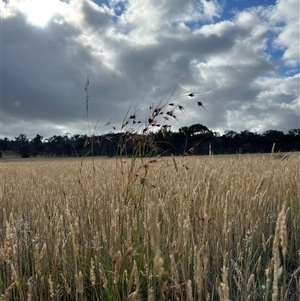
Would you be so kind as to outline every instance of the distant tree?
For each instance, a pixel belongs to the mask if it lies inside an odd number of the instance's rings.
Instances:
[[[209,143],[211,143],[213,139],[214,135],[214,133],[205,126],[201,124],[194,124],[189,127],[183,127],[179,130],[185,137],[185,142],[184,153],[189,154],[199,155],[200,154],[206,154],[208,153],[208,149]]]
[[[65,148],[64,152],[68,157],[72,156],[74,152],[73,141],[72,142],[72,138],[73,137],[69,138],[68,134],[66,134],[63,136],[64,140],[64,150]]]
[[[246,130],[239,133],[231,130],[225,131],[223,135],[212,131],[202,124],[194,124],[189,127],[185,126],[180,128],[178,132],[173,132],[169,129],[152,133],[154,145],[145,145],[144,153],[148,153],[151,149],[154,155],[170,155],[195,154],[193,155],[208,154],[210,148],[214,154],[230,154],[238,152],[247,153],[270,152],[274,143],[276,146],[276,151],[300,151],[300,129],[290,129],[286,135],[282,131],[272,130],[267,131],[262,134],[254,133]],[[91,156],[113,156],[122,153],[131,156],[137,139],[129,139],[128,132],[124,137],[124,133],[110,133],[100,136],[72,135],[68,133],[63,136],[54,136],[47,139],[38,134],[29,142],[25,134],[21,134],[13,140],[6,138],[0,140],[0,149],[2,152],[7,151],[12,151],[23,157],[35,156],[41,154],[45,154],[51,156]],[[119,144],[121,136],[123,141],[122,148],[122,152]]]
[[[257,134],[247,130],[243,131],[242,131],[237,135],[234,137],[238,139],[239,148],[241,148],[242,152],[245,153],[259,152],[261,148],[260,143],[260,135]]]
[[[299,137],[300,139],[300,129],[291,129],[288,131],[288,135],[295,137]]]
[[[10,140],[8,139],[10,138],[5,137],[4,139],[0,139],[0,151],[1,149],[4,153],[4,151],[8,151],[12,150],[12,144]]]
[[[225,131],[223,136],[228,137],[226,138],[231,138],[231,139],[235,137],[238,133],[235,131],[229,130],[227,130]]]
[[[242,153],[252,153],[253,151],[253,147],[251,143],[245,143],[247,144],[243,144],[241,148]]]
[[[288,151],[300,151],[300,129],[292,129],[290,130],[289,130],[285,138],[288,146]]]
[[[24,144],[29,142],[29,141],[26,135],[25,134],[21,134],[17,137],[15,137],[15,141],[21,144]]]
[[[26,135],[22,134],[21,134],[17,137],[15,137],[16,147],[16,151],[21,157],[22,158],[29,158],[30,156],[31,149],[30,148],[29,141]]]
[[[212,131],[210,130],[205,126],[201,124],[194,124],[190,126],[188,130],[191,136],[192,134],[192,136],[199,135],[208,135],[206,134],[211,135],[212,133]]]
[[[227,153],[230,154],[234,153],[238,150],[238,146],[237,139],[234,138],[239,134],[237,132],[230,130],[226,130],[222,136],[220,137],[223,149],[223,153]]]
[[[54,135],[47,140],[46,151],[47,154],[53,156],[61,156],[65,155],[64,140],[64,138],[63,137],[59,135],[59,136]]]
[[[222,140],[221,137],[214,135],[216,136],[211,143],[211,150],[213,154],[220,154],[224,153],[224,149],[222,144]]]
[[[44,149],[44,145],[42,140],[43,138],[44,137],[38,134],[37,134],[35,138],[32,139],[30,143],[31,145],[31,155],[35,157],[38,155],[42,154]]]
[[[264,140],[265,146],[265,148],[267,152],[271,151],[273,144],[275,143],[276,150],[283,150],[284,135],[283,131],[273,130],[268,130],[263,133],[262,136]]]

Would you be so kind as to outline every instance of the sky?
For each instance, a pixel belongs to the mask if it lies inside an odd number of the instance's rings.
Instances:
[[[149,107],[164,103],[171,97],[175,104],[184,108],[173,122],[171,130],[176,131],[181,127],[199,123],[222,134],[228,129],[238,132],[246,130],[259,133],[272,129],[286,132],[291,129],[300,128],[300,65],[299,0],[291,0],[116,0],[96,1],[88,0],[1,0],[1,76],[0,80],[1,116],[1,138],[7,137],[13,139],[22,133],[31,139],[40,133],[46,139],[54,135],[101,134],[120,130],[126,114],[135,114],[143,123],[149,114]],[[89,97],[87,118],[85,86],[89,78],[88,93]],[[201,91],[192,98],[186,95]],[[206,110],[198,106],[198,102],[202,103]]]

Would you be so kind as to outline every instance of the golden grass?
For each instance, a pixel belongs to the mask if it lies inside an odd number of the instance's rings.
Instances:
[[[79,159],[57,160],[31,160],[0,163],[2,195],[1,193],[0,230],[0,300],[299,300],[300,250],[300,167],[299,154],[290,154],[288,159],[280,161],[271,156],[184,157],[178,158],[135,159],[85,159],[82,163]]]

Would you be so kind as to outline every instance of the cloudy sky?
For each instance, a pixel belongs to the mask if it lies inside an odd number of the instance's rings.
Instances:
[[[197,123],[205,124],[209,129],[222,133],[226,130],[242,131],[248,130],[260,133],[270,129],[286,131],[300,127],[299,70],[299,0],[105,0],[101,1],[83,0],[1,0],[1,131],[2,137],[14,138],[22,133],[32,139],[37,133],[47,138],[54,135],[89,133],[86,111],[85,83],[89,76],[89,117],[92,131],[102,134],[113,130],[113,126],[119,130],[128,108],[142,120],[146,119],[150,105],[166,101],[176,86],[173,96],[175,102],[183,106],[186,111],[178,115],[178,122],[173,125],[173,130]],[[209,90],[193,97],[184,96],[188,93]],[[207,112],[196,105],[199,100],[206,106]],[[112,118],[111,125],[105,125]]]

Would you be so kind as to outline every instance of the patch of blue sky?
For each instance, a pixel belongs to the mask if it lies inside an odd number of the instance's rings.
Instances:
[[[295,66],[291,66],[286,63],[284,59],[284,53],[286,49],[284,47],[280,47],[276,45],[274,45],[274,42],[271,38],[268,42],[266,50],[264,52],[268,55],[271,62],[273,64],[277,67],[277,71],[278,75],[283,76],[292,76],[299,73],[300,71],[300,60]]]
[[[95,3],[100,6],[105,5],[113,9],[115,14],[112,19],[114,23],[117,23],[118,21],[118,17],[122,15],[126,8],[125,2],[121,1],[116,2],[112,5],[111,1],[107,0],[94,0]]]
[[[216,23],[215,22],[215,21],[208,20],[202,19],[204,20],[188,21],[183,23],[189,28],[189,29],[193,31],[194,30],[198,29],[205,25],[212,24]],[[175,26],[178,24],[174,24]]]
[[[230,19],[234,17],[234,16],[237,12],[249,9],[252,7],[263,6],[270,6],[275,5],[276,1],[277,0],[250,0],[252,1],[246,0],[227,0],[223,5],[223,10],[222,19]]]
[[[237,13],[238,12],[249,9],[253,7],[262,6],[270,6],[275,5],[276,1],[277,0],[250,0],[252,1],[246,0],[222,0],[224,1],[219,1],[222,7],[222,14],[218,17],[214,17],[213,20],[209,20],[205,19],[201,20],[186,22],[184,24],[192,30],[196,29],[204,25],[211,24],[220,21],[233,19]]]
[[[125,2],[123,1],[117,1],[112,5],[111,1],[107,0],[95,0],[92,2],[94,2],[100,6],[103,5],[105,5],[114,9],[116,15],[119,16],[123,13],[126,7],[125,6]]]
[[[272,34],[270,34],[269,37],[268,44],[267,42],[267,47],[265,51],[271,58],[272,60],[276,61],[282,58],[283,54],[284,54],[285,48],[279,46],[274,44],[274,40],[275,36]]]
[[[118,2],[114,7],[115,14],[118,16],[122,15],[126,8],[125,3],[123,2]]]
[[[295,75],[300,74],[300,62],[298,62],[298,64],[294,66],[292,66],[280,65],[278,72],[280,75],[284,76],[293,77]]]
[[[267,6],[274,5],[276,4],[276,0],[250,0],[252,1],[246,0],[227,0],[225,3],[224,11],[228,10],[226,8],[230,9],[234,9],[243,10],[253,7],[262,6]]]
[[[104,4],[108,6],[110,6],[109,0],[93,0],[93,2],[94,2],[100,6]]]

